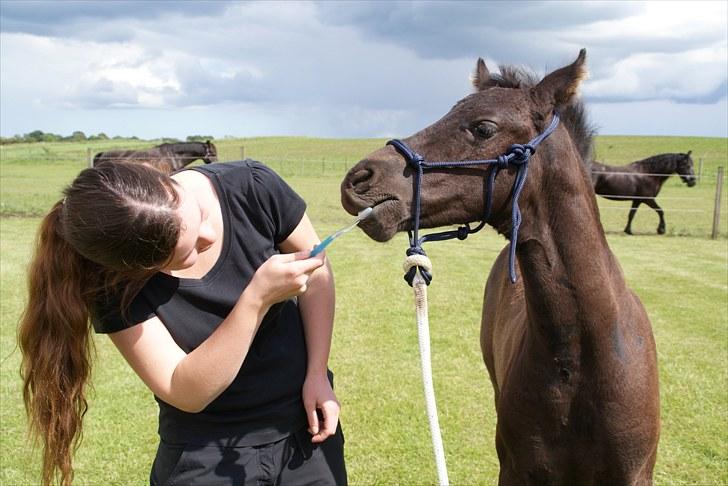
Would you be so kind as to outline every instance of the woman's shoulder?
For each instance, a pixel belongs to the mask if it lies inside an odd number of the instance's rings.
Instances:
[[[202,174],[208,177],[216,175],[235,176],[235,175],[239,176],[243,175],[250,170],[249,165],[246,161],[230,161],[228,162],[218,162],[207,164],[188,167],[174,173],[172,177],[194,174]]]
[[[287,184],[280,175],[264,163],[251,159],[216,163],[197,166],[187,169],[187,172],[195,172],[217,180],[224,190],[231,188],[237,193],[254,194],[261,191],[266,192],[270,191],[277,192],[278,188],[288,188]]]
[[[96,333],[105,334],[116,332],[131,327],[148,319],[154,315],[154,310],[146,296],[145,290],[158,284],[156,276],[152,277],[135,291],[131,291],[134,295],[127,304],[124,297],[125,289],[121,286],[108,286],[98,293],[95,299],[91,304],[89,310],[90,321]]]
[[[261,162],[251,159],[244,160],[221,162],[202,165],[191,167],[177,173],[177,175],[187,173],[203,174],[209,178],[216,178],[224,185],[234,185],[237,189],[242,186],[246,186],[252,182],[257,183],[265,183],[272,179],[280,179],[280,177],[270,168]]]

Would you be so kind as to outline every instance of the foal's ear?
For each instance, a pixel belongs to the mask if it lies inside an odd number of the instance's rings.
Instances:
[[[581,49],[577,58],[572,64],[557,70],[548,75],[536,86],[532,90],[532,94],[537,101],[547,104],[549,109],[570,103],[576,95],[581,81],[587,77],[588,73],[586,67],[586,49]]]
[[[482,91],[486,89],[495,85],[495,82],[491,79],[490,74],[483,59],[482,58],[478,58],[475,71],[471,77],[471,81],[477,92],[478,91]]]
[[[692,151],[693,150],[689,150],[686,155],[689,156],[691,155]]]

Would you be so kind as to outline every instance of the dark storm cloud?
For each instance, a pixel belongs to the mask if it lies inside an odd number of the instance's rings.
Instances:
[[[411,49],[424,58],[453,58],[487,56],[499,59],[518,59],[522,62],[538,65],[544,57],[544,52],[563,52],[565,45],[555,33],[594,22],[619,19],[642,8],[638,4],[622,3],[530,2],[479,2],[388,2],[384,8],[382,2],[354,3],[325,2],[317,4],[318,18],[327,25],[348,25],[361,32],[362,38],[389,42]]]
[[[8,33],[24,33],[45,36],[77,37],[82,35],[86,29],[74,32],[73,27],[95,24],[102,28],[105,22],[127,19],[146,21],[153,21],[172,16],[213,16],[221,14],[227,9],[231,2],[221,0],[192,2],[188,1],[42,1],[24,0],[22,1],[3,1],[0,7],[0,31]],[[122,40],[126,37],[119,34],[112,35],[106,39]]]

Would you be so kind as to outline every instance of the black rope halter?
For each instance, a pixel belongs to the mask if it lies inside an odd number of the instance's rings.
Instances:
[[[409,245],[407,256],[415,254],[427,255],[421,245],[427,241],[442,241],[455,238],[463,240],[469,235],[482,229],[490,216],[494,181],[499,171],[512,165],[518,169],[512,190],[512,220],[509,261],[510,280],[516,283],[515,264],[515,251],[521,219],[521,214],[518,204],[518,199],[524,186],[530,157],[535,153],[536,147],[556,129],[560,119],[558,113],[554,111],[551,123],[543,132],[526,144],[514,144],[503,154],[494,159],[463,161],[428,162],[401,140],[395,139],[388,141],[386,145],[392,145],[415,171],[414,180],[414,203],[413,230],[409,232]],[[425,235],[418,238],[421,208],[421,184],[425,169],[462,168],[477,165],[494,165],[488,177],[484,215],[477,227],[473,228],[467,223],[453,230]],[[412,267],[404,277],[411,287],[417,269],[429,286],[433,276],[422,267]]]

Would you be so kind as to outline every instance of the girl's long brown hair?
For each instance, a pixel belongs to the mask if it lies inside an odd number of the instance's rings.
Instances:
[[[56,203],[42,221],[39,228],[35,253],[28,270],[28,301],[19,325],[18,340],[22,354],[21,373],[24,382],[23,395],[31,434],[42,439],[43,451],[42,484],[49,485],[58,477],[62,485],[69,485],[73,478],[72,457],[82,438],[82,419],[87,409],[86,388],[90,373],[93,346],[88,320],[103,292],[120,291],[125,306],[150,276],[164,266],[171,257],[179,235],[180,222],[175,212],[179,202],[172,179],[155,169],[135,164],[111,163],[84,170],[65,191],[64,199]]]

